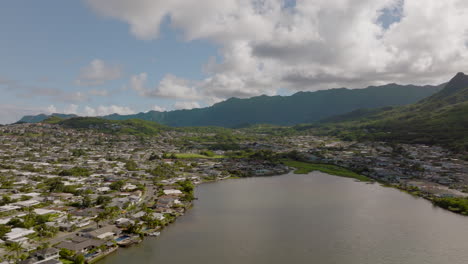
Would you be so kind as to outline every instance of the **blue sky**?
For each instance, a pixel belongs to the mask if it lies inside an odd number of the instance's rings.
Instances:
[[[169,100],[140,97],[129,89],[124,89],[128,84],[128,78],[131,74],[143,72],[151,73],[148,82],[156,84],[167,72],[193,79],[200,79],[204,77],[202,67],[211,56],[216,56],[216,49],[213,44],[203,40],[183,41],[180,34],[166,23],[162,27],[161,35],[156,40],[139,40],[129,34],[129,25],[117,21],[97,16],[82,1],[44,0],[39,1],[21,0],[14,1],[5,1],[0,9],[0,30],[3,36],[0,42],[0,78],[16,82],[21,86],[29,86],[58,89],[71,93],[99,90],[107,90],[113,96],[92,96],[83,102],[75,102],[71,100],[59,100],[46,96],[41,96],[41,92],[26,91],[29,95],[24,97],[19,89],[6,89],[2,93],[1,104],[15,105],[19,108],[32,109],[31,113],[51,105],[62,111],[72,104],[96,106],[101,105],[124,105],[136,111],[148,111],[156,105],[166,109],[171,109],[173,102]],[[96,86],[82,86],[74,84],[82,69],[95,59],[99,59],[122,68],[122,77]]]
[[[387,83],[438,84],[446,81],[457,72],[468,70],[468,2],[461,0],[180,0],[79,0],[74,1],[54,0],[17,0],[2,2],[0,10],[0,124],[17,121],[22,115],[57,112],[83,115],[126,114],[155,109],[160,111],[208,106],[231,97],[248,97],[260,95],[286,95],[305,90],[313,91],[338,87],[360,88]]]

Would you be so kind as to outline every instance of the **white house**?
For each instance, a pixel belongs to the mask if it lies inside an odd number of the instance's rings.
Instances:
[[[5,235],[6,240],[9,242],[23,242],[27,240],[26,236],[32,234],[36,232],[33,230],[22,228],[13,228],[10,232]]]

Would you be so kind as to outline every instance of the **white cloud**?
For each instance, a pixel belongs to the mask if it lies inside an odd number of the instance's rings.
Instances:
[[[155,96],[165,98],[171,98],[176,99],[180,98],[189,99],[196,99],[200,97],[197,92],[193,86],[190,82],[184,79],[178,78],[172,75],[166,75],[160,82],[156,89],[148,91],[149,96]]]
[[[168,110],[164,107],[158,106],[159,105],[154,105],[152,108],[152,110],[160,112],[164,112]]]
[[[65,108],[63,111],[64,114],[78,114],[78,110],[79,106],[75,104],[71,104],[66,107]]]
[[[101,116],[113,114],[127,115],[136,113],[135,112],[135,111],[130,108],[125,106],[111,105],[107,106],[101,105],[94,108],[89,106],[86,106],[84,111],[84,115],[89,116]]]
[[[47,113],[50,114],[57,113],[57,108],[53,105],[51,105],[47,107]]]
[[[436,84],[446,81],[457,72],[468,70],[468,3],[464,0],[297,0],[294,5],[285,5],[285,0],[175,0],[167,1],[145,0],[85,0],[97,13],[124,21],[130,25],[132,33],[139,38],[150,39],[158,36],[160,26],[165,17],[170,17],[172,26],[181,30],[187,40],[198,39],[207,39],[219,45],[219,52],[222,57],[220,63],[210,59],[205,68],[210,75],[205,79],[197,82],[167,75],[155,89],[145,89],[142,95],[197,100],[202,97],[208,101],[214,101],[232,96],[245,97],[262,94],[275,94],[278,88],[288,88],[292,90],[314,90],[335,87],[363,87],[368,85],[392,82],[421,84],[426,83]],[[387,26],[383,26],[380,19],[385,12],[392,12],[395,20]]]
[[[96,86],[101,85],[108,81],[119,79],[122,75],[122,70],[121,66],[117,65],[112,65],[107,63],[102,60],[98,59],[93,59],[88,66],[82,68],[78,77],[75,82],[76,85],[89,86]]]
[[[147,80],[147,73],[144,72],[137,75],[132,75],[130,79],[130,88],[138,92],[141,96],[145,96],[147,92],[147,88],[145,87]]]
[[[147,87],[147,73],[142,73],[135,75],[131,76],[129,86],[134,90],[141,96],[156,97],[162,98],[179,99],[187,99],[191,100],[200,98],[199,94],[193,83],[187,80],[179,78],[173,75],[166,75],[159,83],[155,88],[151,89]]]
[[[56,113],[58,112],[68,114],[75,114],[81,116],[101,116],[113,114],[119,114],[124,115],[133,114],[136,112],[130,108],[125,106],[113,105],[101,105],[94,107],[90,106],[86,106],[82,107],[75,104],[71,104],[66,106],[60,112],[54,105],[48,106],[46,113]]]
[[[174,104],[174,108],[177,110],[185,109],[190,110],[188,109],[200,108],[200,106],[198,102],[192,101],[179,101]]]

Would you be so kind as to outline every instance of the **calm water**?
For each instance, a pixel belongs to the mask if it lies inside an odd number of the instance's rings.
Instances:
[[[103,260],[99,264],[158,263],[225,264],[255,263],[276,264],[295,263],[344,264],[468,264],[468,218],[433,207],[430,203],[390,188],[384,188],[376,184],[359,183],[352,180],[319,173],[312,173],[308,175],[291,175],[233,180],[201,185],[197,189],[196,195],[199,199],[191,210],[174,224],[163,231],[160,237],[147,239],[141,245],[119,251]]]

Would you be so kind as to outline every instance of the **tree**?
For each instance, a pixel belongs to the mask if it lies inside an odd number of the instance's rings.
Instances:
[[[101,205],[105,206],[109,204],[112,200],[113,199],[109,196],[105,196],[101,195],[97,197],[96,203],[97,205]]]
[[[0,226],[0,238],[4,238],[5,235],[11,231],[11,227],[3,224],[1,225]]]
[[[131,234],[140,234],[142,229],[142,227],[138,221],[134,222],[136,223],[130,225],[127,229],[126,231]]]
[[[40,237],[49,238],[53,237],[58,232],[58,228],[53,226],[50,226],[46,224],[41,224],[37,226],[36,225],[35,229],[37,233]]]
[[[149,158],[148,160],[151,161],[157,160],[161,158],[160,156],[153,152]]]
[[[23,250],[22,244],[17,242],[10,242],[12,243],[8,243],[5,245],[8,252],[14,254],[15,259],[19,259],[20,256]]]
[[[88,208],[92,206],[92,202],[91,198],[87,195],[86,194],[83,198],[81,205],[82,208]]]
[[[85,257],[81,254],[79,254],[75,256],[73,263],[76,264],[84,264],[85,262]]]
[[[125,165],[125,168],[129,171],[136,171],[138,170],[138,166],[136,162],[132,160],[128,161],[127,161]]]
[[[102,212],[100,213],[92,220],[96,223],[97,227],[98,229],[99,227],[99,223],[101,223],[101,222],[106,220],[107,219],[107,215],[106,212]]]
[[[118,180],[120,181],[113,182],[109,187],[113,190],[120,191],[123,187],[125,185],[125,181],[123,180]]]
[[[59,171],[59,176],[75,176],[75,177],[79,176],[83,176],[87,177],[91,175],[91,173],[88,169],[80,167],[75,167],[68,170],[64,170],[60,172]]]
[[[2,206],[13,202],[13,201],[10,196],[9,196],[5,194],[2,196],[2,200],[0,201],[0,205],[2,205]]]
[[[185,194],[184,198],[186,201],[190,201],[194,200],[194,195],[193,193],[194,189],[194,185],[191,180],[186,180],[184,181],[180,181],[176,183],[180,185],[180,190]]]
[[[63,189],[65,185],[64,184],[61,180],[60,178],[53,178],[46,181],[47,189],[48,187],[49,192],[62,192]]]
[[[83,149],[75,149],[73,150],[72,151],[72,156],[76,157],[80,157],[81,156],[86,155],[86,151]]]

